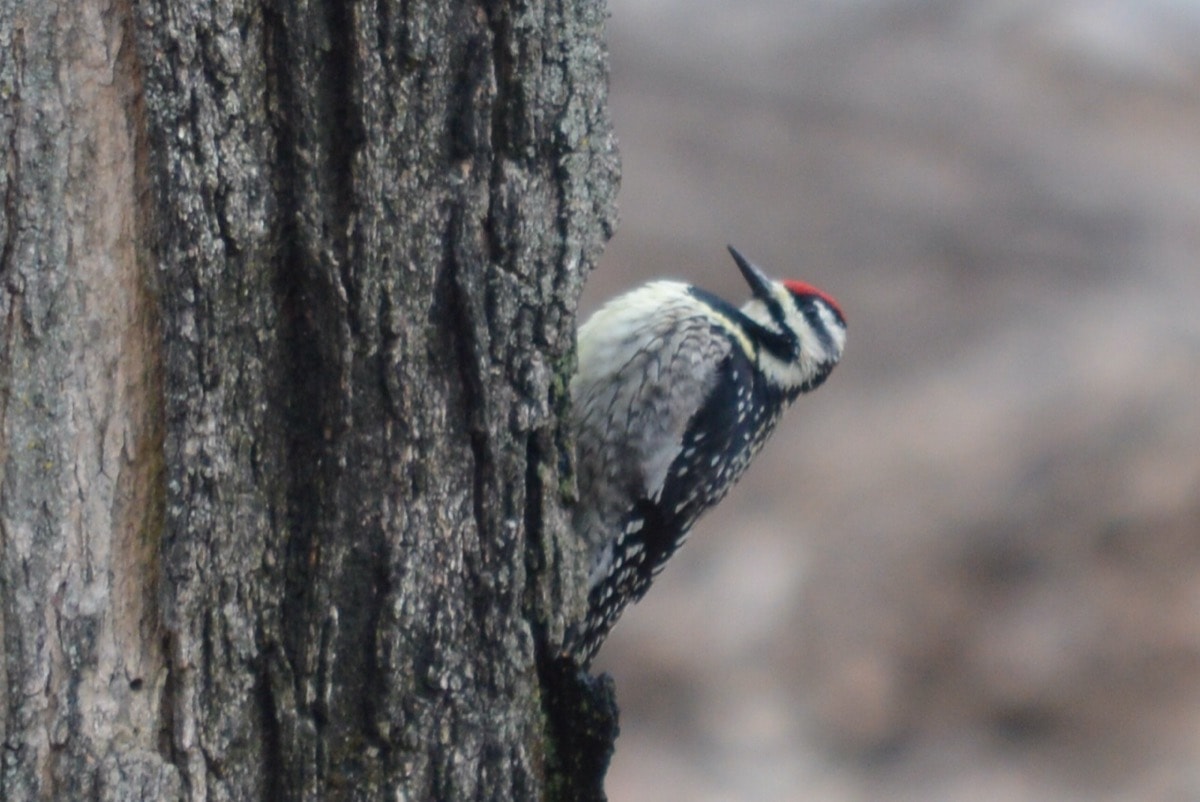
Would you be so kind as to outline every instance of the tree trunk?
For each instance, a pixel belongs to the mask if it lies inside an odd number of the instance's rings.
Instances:
[[[5,327],[0,349],[0,692],[0,798],[7,800],[477,799],[596,798],[614,726],[608,697],[553,661],[567,621],[580,610],[583,563],[561,511],[572,482],[564,419],[577,294],[613,225],[617,161],[605,101],[604,3],[189,0],[0,0],[0,305]]]

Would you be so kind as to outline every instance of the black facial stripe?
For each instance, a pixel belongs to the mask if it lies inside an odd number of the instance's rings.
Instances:
[[[754,338],[759,344],[762,349],[781,361],[791,362],[799,355],[799,342],[789,329],[784,328],[785,333],[772,331],[750,320],[749,328]]]
[[[820,314],[820,307],[824,306],[828,307],[822,300],[816,297],[807,295],[794,295],[793,297],[796,308],[818,337],[824,351],[828,353],[834,350],[835,346],[830,328],[822,318]],[[840,315],[831,309],[835,320],[840,320]]]
[[[772,318],[781,329],[786,329],[786,315],[782,306],[773,293],[770,297],[763,299]]]
[[[805,319],[816,334],[821,343],[823,350],[828,353],[834,349],[833,339],[829,328],[822,319],[818,309],[816,303],[807,303],[802,311]]]

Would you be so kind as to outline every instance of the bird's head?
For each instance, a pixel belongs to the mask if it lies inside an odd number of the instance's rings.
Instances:
[[[820,385],[840,359],[845,344],[846,328],[844,316],[837,302],[828,294],[807,283],[791,280],[775,281],[731,246],[729,250],[751,289],[753,297],[741,310],[751,323],[748,332],[758,347],[760,365],[768,378],[787,393],[806,392]]]

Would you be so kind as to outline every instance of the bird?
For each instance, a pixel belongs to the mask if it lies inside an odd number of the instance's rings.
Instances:
[[[720,502],[741,476],[774,430],[782,414],[798,396],[822,385],[841,358],[846,338],[845,316],[832,296],[803,281],[774,280],[730,245],[729,251],[750,289],[751,299],[739,308],[703,288],[677,281],[655,280],[615,298],[598,309],[577,331],[577,371],[570,382],[578,496],[571,523],[589,556],[586,615],[570,629],[565,650],[580,666],[587,666],[626,606],[641,599],[700,516]]]

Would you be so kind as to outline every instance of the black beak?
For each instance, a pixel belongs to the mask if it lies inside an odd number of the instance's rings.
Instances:
[[[770,280],[763,271],[745,258],[733,246],[729,245],[727,247],[750,287],[754,296],[764,301],[772,301],[772,296],[770,290]]]

